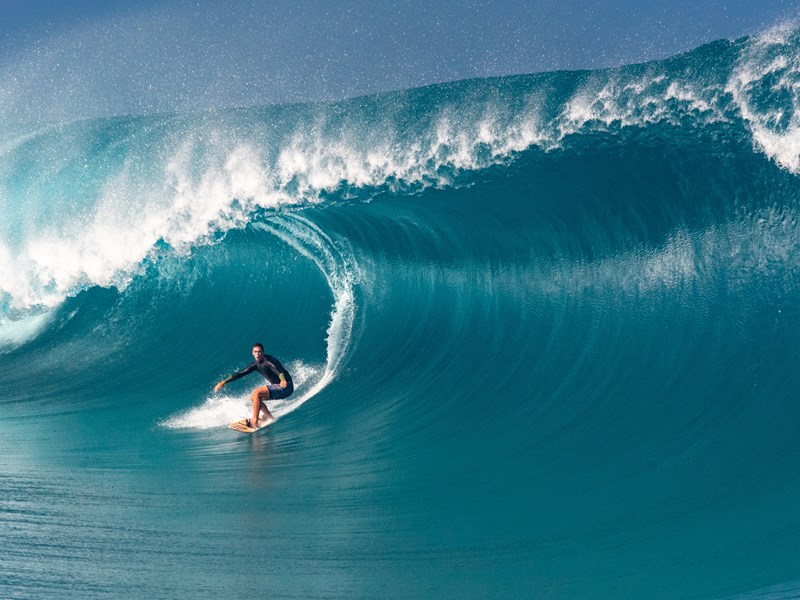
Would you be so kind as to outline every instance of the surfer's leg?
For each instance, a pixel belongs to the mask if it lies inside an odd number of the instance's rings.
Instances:
[[[268,387],[262,386],[253,391],[251,398],[253,410],[252,414],[251,423],[254,427],[259,427],[259,413],[263,412],[267,421],[271,421],[273,417],[269,411],[264,401],[270,398]]]
[[[262,400],[260,405],[261,407],[261,412],[263,413],[264,419],[268,422],[270,422],[274,420],[273,416],[268,409],[266,403]]]

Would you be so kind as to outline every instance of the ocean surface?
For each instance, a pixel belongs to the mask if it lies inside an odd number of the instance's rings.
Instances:
[[[712,43],[666,60],[608,70],[545,73],[463,81],[336,102],[110,118],[0,129],[0,598],[366,598],[722,599],[800,598],[800,31],[785,26],[743,39]],[[296,394],[271,404],[278,421],[252,437],[225,427],[249,414],[249,393],[261,381],[253,374],[213,394],[213,384],[249,362],[252,343],[260,342],[294,374]]]

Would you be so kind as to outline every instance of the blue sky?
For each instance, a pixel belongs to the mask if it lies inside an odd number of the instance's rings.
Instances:
[[[65,2],[38,0],[0,0],[0,108],[24,118],[29,112],[50,113],[55,118],[294,101],[325,100],[465,78],[560,69],[598,68],[662,58],[716,39],[739,37],[800,16],[800,0],[736,1],[697,0],[651,1],[531,0],[527,2],[484,0],[317,1],[193,0],[72,0]]]

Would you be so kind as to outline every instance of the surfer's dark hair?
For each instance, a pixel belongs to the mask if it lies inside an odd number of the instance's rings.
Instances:
[[[260,347],[262,351],[264,351],[264,347],[262,343],[258,342],[257,342],[253,344],[252,348]]]

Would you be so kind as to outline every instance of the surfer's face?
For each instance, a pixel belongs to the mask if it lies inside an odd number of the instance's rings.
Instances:
[[[264,353],[262,348],[260,347],[254,347],[252,350],[252,354],[254,358],[256,361],[260,361],[262,358]]]

